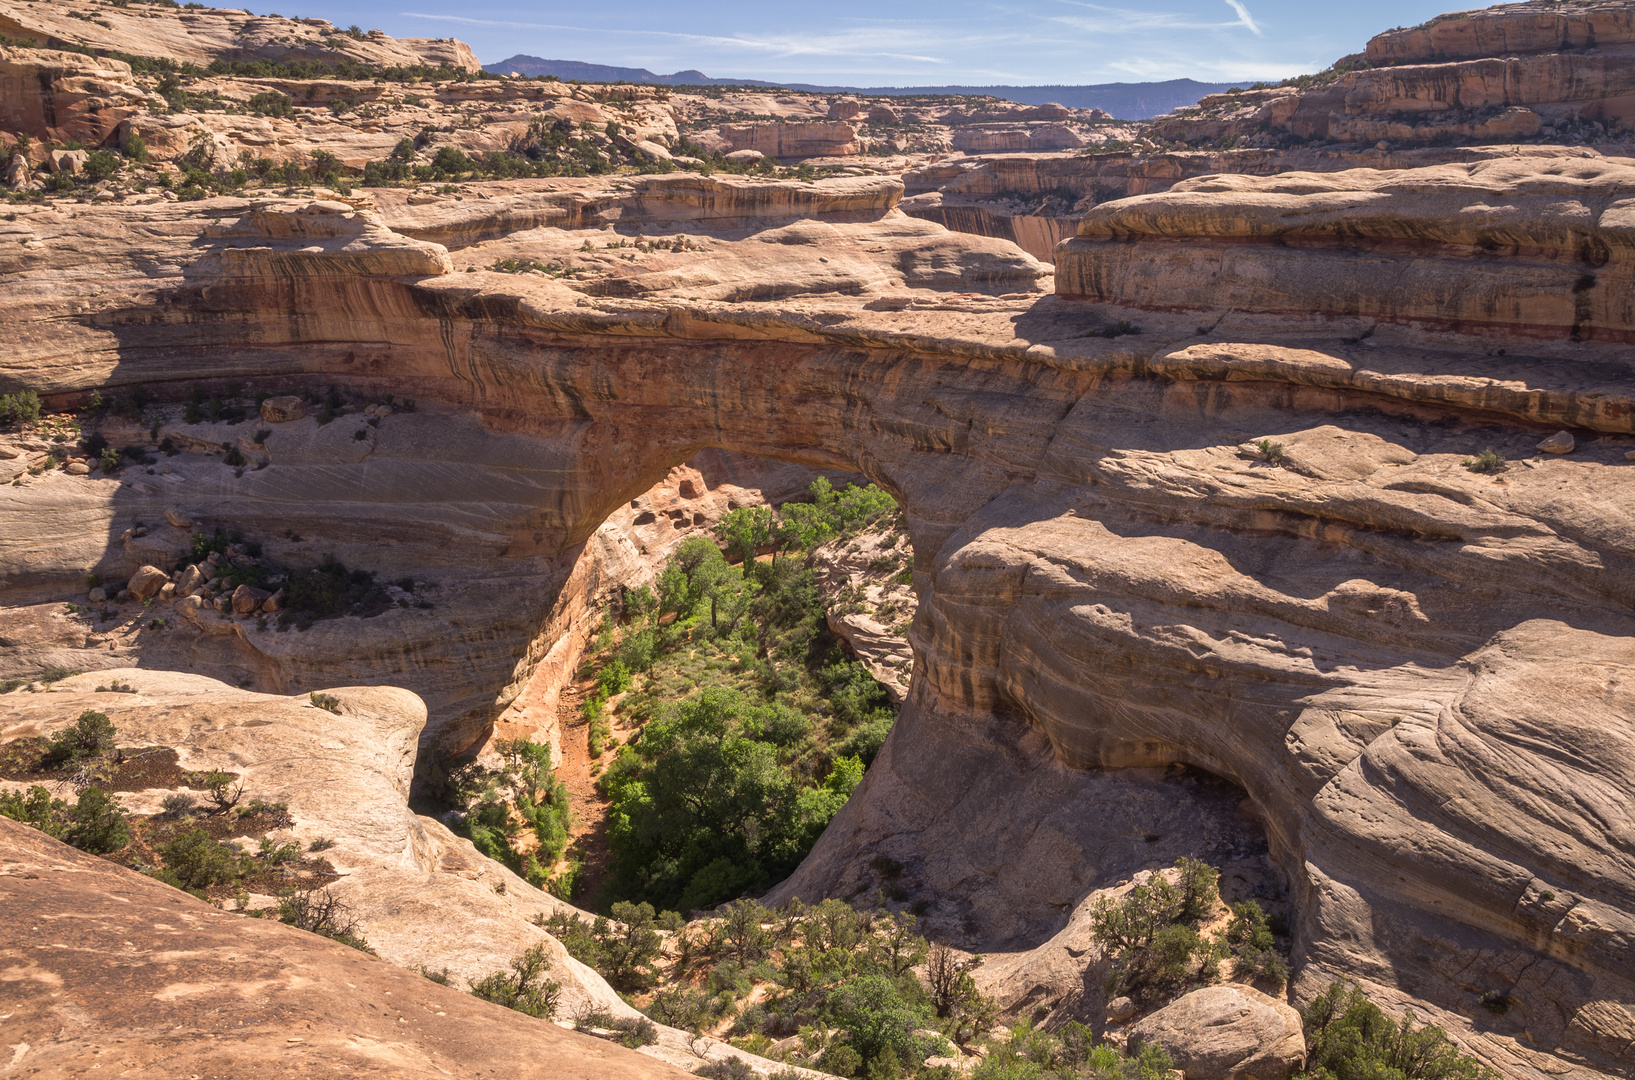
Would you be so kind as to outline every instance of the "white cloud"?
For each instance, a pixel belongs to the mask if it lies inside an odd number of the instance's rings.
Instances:
[[[910,50],[937,44],[930,35],[908,32],[883,33],[878,29],[860,29],[840,34],[755,36],[749,35],[715,36],[656,30],[635,30],[568,25],[489,20],[449,15],[403,12],[402,17],[493,28],[565,31],[578,33],[663,38],[694,45],[759,54],[778,59],[802,56],[880,58],[938,65],[950,63],[946,58]]]
[[[1240,0],[1223,0],[1238,14],[1238,21],[1235,25],[1241,25],[1257,36],[1264,36],[1260,28],[1254,20],[1245,6]]]

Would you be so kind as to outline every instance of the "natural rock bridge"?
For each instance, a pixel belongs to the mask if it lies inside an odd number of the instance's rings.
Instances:
[[[858,471],[898,496],[911,523],[919,604],[911,701],[864,784],[781,895],[849,894],[876,853],[921,860],[923,876],[976,875],[972,916],[997,939],[1045,929],[1096,870],[1095,821],[1059,829],[1062,793],[1092,793],[1098,768],[1183,764],[1228,778],[1250,796],[1293,892],[1303,985],[1346,974],[1483,1038],[1482,1054],[1517,1074],[1626,1075],[1635,1046],[1635,836],[1631,832],[1635,652],[1631,366],[1613,343],[1630,322],[1619,302],[1575,309],[1573,253],[1553,277],[1522,273],[1540,319],[1424,330],[1421,310],[1329,310],[1305,263],[1239,249],[1230,299],[1213,312],[1197,290],[1161,305],[1142,269],[1139,199],[1064,249],[1063,276],[1099,305],[1037,293],[1045,268],[1004,243],[954,235],[892,210],[900,188],[881,180],[756,186],[691,178],[600,197],[534,190],[459,208],[232,202],[119,210],[57,207],[0,227],[23,241],[3,250],[12,295],[3,378],[65,402],[140,386],[174,400],[195,382],[277,392],[338,384],[415,399],[418,409],[353,439],[352,425],[194,425],[199,446],[231,438],[275,467],[14,489],[0,532],[8,604],[44,603],[86,572],[173,561],[191,522],[231,523],[291,562],[323,553],[439,582],[438,606],[286,635],[225,622],[199,653],[168,658],[160,633],[140,658],[153,666],[231,665],[284,692],[350,681],[404,685],[429,703],[422,769],[479,742],[496,711],[541,663],[572,664],[559,650],[599,587],[584,545],[611,511],[703,447]],[[590,296],[569,278],[461,272],[512,255],[521,229],[566,251],[587,237],[690,231],[709,255]],[[1360,290],[1409,261],[1422,273],[1464,254],[1407,230],[1354,264]],[[1190,199],[1229,219],[1244,183],[1150,198],[1154,230],[1184,234]],[[1573,456],[1535,459],[1535,442],[1564,425],[1579,435]],[[1513,463],[1497,478],[1460,464],[1490,446]],[[1597,280],[1623,288],[1626,252],[1612,247]],[[1483,993],[1515,1003],[1503,1018],[1475,1007]],[[1517,244],[1516,260],[1552,261]]]

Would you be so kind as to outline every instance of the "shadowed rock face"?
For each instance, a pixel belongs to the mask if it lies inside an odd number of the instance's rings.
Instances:
[[[225,1075],[252,1079],[339,1068],[360,1076],[432,1078],[492,1071],[531,1076],[548,1060],[553,1075],[583,1080],[656,1080],[688,1073],[636,1053],[488,1003],[333,942],[281,924],[227,913],[151,879],[67,847],[26,826],[0,818],[0,916],[8,930],[0,944],[0,1007],[6,1014],[11,1067],[46,1075],[95,1075],[94,1069],[158,1076]]]
[[[646,270],[644,293],[610,297],[612,279],[469,273],[392,277],[427,254],[377,221],[364,273],[326,270],[352,256],[257,222],[257,214],[345,212],[225,201],[152,210],[140,223],[91,210],[69,224],[41,214],[16,223],[36,238],[9,256],[30,270],[6,319],[9,374],[59,396],[139,384],[172,396],[205,372],[269,390],[340,383],[414,397],[445,418],[381,457],[311,459],[179,488],[138,473],[117,481],[45,479],[8,491],[0,549],[11,598],[49,598],[108,552],[115,520],[152,519],[185,497],[207,519],[273,535],[298,513],[301,535],[464,584],[447,609],[375,637],[366,620],[338,620],[321,638],[287,634],[267,642],[294,671],[379,662],[429,702],[427,756],[476,740],[533,661],[527,646],[563,606],[581,545],[614,509],[706,445],[867,475],[903,500],[916,556],[915,682],[904,718],[860,790],[783,893],[849,895],[859,867],[909,836],[928,856],[927,887],[1004,879],[1020,891],[1014,932],[1046,931],[1119,865],[1063,830],[1055,847],[996,842],[983,866],[945,856],[967,839],[941,823],[998,817],[1019,836],[1075,790],[1044,771],[1185,763],[1233,780],[1251,795],[1293,893],[1304,987],[1346,973],[1461,1030],[1476,1050],[1517,1076],[1628,1074],[1635,842],[1620,826],[1635,793],[1629,755],[1635,484],[1627,356],[1593,339],[1617,329],[1612,306],[1581,340],[1493,341],[1330,315],[1290,315],[1266,299],[1235,314],[1162,314],[1018,293],[1040,268],[1005,244],[949,234],[884,207],[869,221],[819,217],[717,230],[701,255]],[[498,252],[574,250],[583,236],[547,229],[462,246],[453,266],[487,266]],[[757,273],[802,283],[776,305],[688,298]],[[236,218],[266,254],[216,261],[215,217]],[[1529,463],[1534,442],[1565,422],[1577,427],[1580,452]],[[1500,476],[1473,474],[1460,463],[1489,445],[1512,463]],[[1367,287],[1370,246],[1332,238]],[[1478,1011],[1477,995],[1496,990],[1517,1002],[1501,1021]],[[676,236],[653,217],[623,227]],[[1249,449],[1260,438],[1283,444],[1277,458]],[[1539,303],[1574,295],[1563,277]]]

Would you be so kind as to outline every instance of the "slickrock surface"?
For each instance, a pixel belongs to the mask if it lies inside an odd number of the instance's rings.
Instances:
[[[637,1015],[605,981],[532,921],[559,912],[581,915],[574,907],[529,885],[501,864],[486,858],[434,818],[410,812],[408,801],[419,731],[426,709],[415,695],[391,686],[333,687],[323,691],[338,700],[339,713],[316,707],[306,695],[291,698],[239,690],[202,676],[127,668],[64,678],[45,692],[20,691],[0,696],[0,743],[60,731],[86,708],[107,714],[124,746],[162,746],[177,750],[179,768],[195,772],[222,769],[242,778],[244,799],[286,804],[295,824],[272,835],[279,842],[333,841],[323,855],[341,876],[328,887],[358,918],[358,932],[380,956],[368,969],[403,995],[427,986],[430,1001],[446,993],[417,972],[446,972],[453,987],[464,989],[536,944],[551,958],[550,977],[562,985],[558,1019],[591,1011]],[[13,834],[38,834],[0,818],[0,915],[11,928],[0,949],[32,942],[16,930],[35,900],[5,894],[5,885],[42,867],[11,853],[18,847],[73,863],[81,881],[127,878],[114,893],[144,904],[213,910],[174,890],[47,840],[13,839]],[[781,1066],[714,1041],[660,1026],[658,1043],[641,1048],[640,1054],[690,1070],[706,1061],[737,1056],[763,1075]],[[296,995],[265,1019],[272,1032],[294,1033],[331,1010],[323,998]],[[194,986],[159,1000],[242,995],[236,980],[203,981],[167,973],[167,981]],[[68,971],[23,957],[24,974],[0,982],[62,986]],[[119,796],[129,813],[159,814],[169,789],[152,789]],[[179,1021],[141,1024],[136,1016],[113,1013],[106,1023],[160,1034]],[[227,949],[233,946],[235,930],[205,914],[184,917],[188,927],[215,926]],[[290,975],[290,989],[302,991],[337,977],[319,972]],[[255,944],[257,931],[247,930],[239,949],[287,957],[284,946]],[[555,1062],[577,1052],[546,1037],[539,1050]],[[192,1041],[233,1027],[230,1019],[189,1036]],[[86,993],[87,967],[71,982],[76,992]],[[592,1069],[600,1055],[594,1042],[582,1067]],[[322,1041],[322,1025],[313,1024],[307,1042]],[[231,914],[234,922],[261,927],[261,921]],[[260,836],[246,836],[241,846],[253,852]],[[129,690],[97,692],[96,686],[116,683]],[[328,947],[320,938],[291,930],[300,938]],[[75,1002],[75,1007],[96,1011],[109,1006]],[[343,963],[352,950],[332,946]],[[545,1021],[527,1020],[541,1029],[558,1030]],[[22,790],[24,783],[0,781],[5,788]],[[463,1065],[468,1073],[481,1058],[475,1055]],[[642,1058],[624,1068],[640,1072]],[[55,902],[68,904],[69,888]],[[65,1002],[51,1012],[73,1011]]]
[[[54,1076],[117,1074],[142,1077],[224,1075],[255,1080],[344,1067],[351,1075],[426,1078],[494,1072],[535,1076],[542,1061],[551,1061],[551,1075],[576,1080],[651,1080],[688,1075],[685,1071],[618,1046],[507,1010],[302,930],[221,911],[170,887],[63,845],[26,826],[0,818],[0,917],[8,929],[0,945],[0,1007],[7,1014],[8,1068]]]
[[[124,746],[171,746],[185,771],[233,771],[244,780],[245,798],[287,803],[295,823],[288,835],[304,846],[321,837],[336,842],[324,855],[343,876],[333,888],[359,915],[362,935],[386,961],[407,968],[448,969],[458,985],[469,985],[537,942],[547,945],[568,1009],[587,1002],[615,1010],[620,1003],[598,975],[571,959],[559,944],[527,921],[536,914],[573,908],[533,888],[432,819],[407,808],[416,744],[426,710],[414,695],[392,687],[327,688],[341,702],[339,715],[314,706],[306,696],[282,697],[238,690],[202,676],[128,668],[67,678],[44,693],[17,692],[0,698],[0,737],[7,741],[62,730],[87,708],[108,714]],[[165,790],[122,796],[127,810],[157,815]],[[94,692],[113,680],[135,688],[135,693]]]

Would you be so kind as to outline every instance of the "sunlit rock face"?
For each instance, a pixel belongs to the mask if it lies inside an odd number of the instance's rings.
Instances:
[[[1092,831],[1118,769],[1191,766],[1245,791],[1292,896],[1302,988],[1343,973],[1438,1020],[1512,1075],[1626,1075],[1632,947],[1631,731],[1632,377],[1609,165],[1600,174],[1438,173],[1413,181],[1218,181],[1094,213],[1057,273],[1003,240],[956,234],[895,209],[899,186],[867,178],[781,185],[694,177],[558,191],[521,181],[448,209],[382,196],[372,208],[312,199],[27,208],[6,224],[3,378],[60,406],[146,387],[178,454],[111,474],[16,470],[0,521],[11,668],[132,666],[229,672],[266,692],[386,682],[416,692],[428,708],[415,759],[427,784],[440,761],[477,745],[599,586],[583,552],[607,518],[706,447],[864,475],[902,502],[915,553],[914,679],[904,717],[861,789],[781,895],[851,895],[875,853],[920,857],[926,894],[967,890],[970,939],[1048,937],[1084,895],[1143,860]],[[195,528],[219,524],[261,539],[269,555],[296,566],[330,555],[424,587],[429,603],[287,631],[212,611],[126,619],[119,632],[62,609],[92,571],[109,580],[176,563]],[[414,410],[188,424],[180,402],[234,382],[242,395],[337,391],[348,404],[416,401]],[[1598,214],[1474,212],[1473,186],[1520,201],[1568,187]],[[1358,308],[1338,304],[1316,260],[1351,267]],[[1481,255],[1476,217],[1515,232],[1510,250]],[[1470,286],[1438,292],[1391,284],[1401,269]],[[1576,435],[1572,454],[1538,455],[1534,444],[1562,427]],[[1594,234],[1608,257],[1590,270],[1574,237]],[[109,433],[116,445],[157,437],[144,421]],[[1496,474],[1463,465],[1489,447],[1509,466]],[[1503,1019],[1476,1010],[1489,991],[1515,1001]],[[51,450],[4,437],[25,467]],[[1196,259],[1221,235],[1218,279]],[[524,259],[576,272],[501,272]]]

